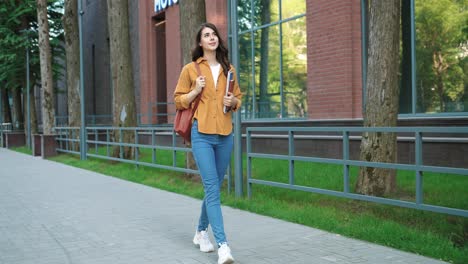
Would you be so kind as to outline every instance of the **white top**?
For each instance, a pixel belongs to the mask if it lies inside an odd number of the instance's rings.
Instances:
[[[212,73],[215,86],[215,87],[217,86],[217,82],[221,66],[219,63],[217,65],[213,66],[210,65],[211,71]]]

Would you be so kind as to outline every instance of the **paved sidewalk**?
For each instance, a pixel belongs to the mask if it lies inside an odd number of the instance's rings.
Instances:
[[[114,264],[183,263],[187,264],[216,263],[217,253],[201,253],[191,242],[198,217],[200,204],[199,200],[133,183],[0,148],[0,264]],[[325,264],[344,263],[440,263],[444,262],[348,238],[315,229],[223,206],[227,236],[237,263],[285,263],[289,264],[310,263]]]

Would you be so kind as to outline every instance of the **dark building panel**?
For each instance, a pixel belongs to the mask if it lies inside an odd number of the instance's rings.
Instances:
[[[83,43],[84,75],[85,101],[86,114],[88,117],[87,122],[90,126],[94,123],[101,124],[109,123],[111,121],[112,107],[112,95],[110,71],[108,30],[107,23],[107,10],[106,1],[99,1],[87,0],[84,8],[83,23]]]
[[[130,31],[129,29],[130,34],[132,58],[133,80],[135,92],[135,96],[137,113],[140,113],[140,77],[139,79],[140,73],[140,65],[139,61],[140,55],[139,45],[139,41],[138,16],[138,10],[140,1],[129,1],[129,25]]]

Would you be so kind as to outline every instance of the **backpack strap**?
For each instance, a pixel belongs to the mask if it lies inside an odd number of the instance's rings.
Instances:
[[[194,107],[193,106],[192,110],[193,115],[198,107],[199,103],[201,99],[201,96],[203,92],[203,88],[201,93],[200,91],[200,94],[196,97]],[[197,62],[193,62],[195,65],[198,75],[198,77],[201,76],[201,72],[199,64]]]
[[[199,64],[197,62],[193,62],[195,65],[198,75],[199,76],[201,76],[201,72]]]

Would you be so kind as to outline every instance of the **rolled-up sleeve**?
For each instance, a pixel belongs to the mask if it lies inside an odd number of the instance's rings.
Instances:
[[[191,90],[192,83],[190,77],[188,66],[185,66],[182,70],[175,90],[174,95],[174,99],[175,105],[178,110],[184,109],[188,109],[190,107],[190,103],[192,103],[188,101],[188,95],[187,95]]]

